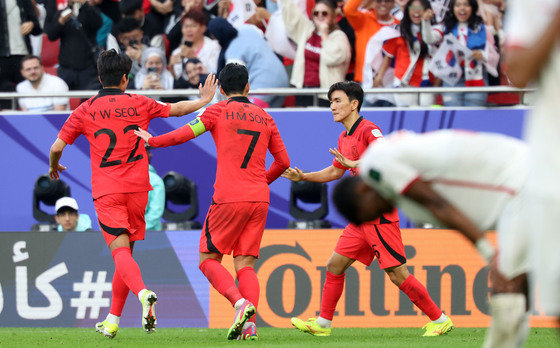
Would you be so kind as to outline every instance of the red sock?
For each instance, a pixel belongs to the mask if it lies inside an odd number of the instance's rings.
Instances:
[[[128,295],[129,289],[120,276],[116,270],[115,270],[112,283],[112,295],[110,311],[109,313],[114,315],[120,317]]]
[[[336,306],[340,298],[343,291],[345,278],[345,274],[335,275],[327,271],[326,276],[326,280],[323,289],[321,304],[321,308],[320,317],[328,320],[332,320],[335,312]]]
[[[249,301],[257,308],[259,300],[260,290],[259,282],[255,272],[254,268],[250,267],[244,267],[237,272],[237,278],[239,281],[239,292],[245,299]],[[251,322],[255,322],[257,316],[253,315],[248,321]]]
[[[425,314],[433,321],[438,319],[441,317],[442,313],[441,309],[434,303],[426,289],[411,273],[404,282],[400,285],[399,289],[404,292],[415,305]]]
[[[199,265],[199,268],[213,286],[220,294],[228,299],[233,307],[238,300],[239,300],[243,297],[236,286],[233,278],[229,272],[217,260],[211,259],[207,259]]]
[[[112,255],[115,263],[115,270],[120,276],[122,280],[131,291],[136,295],[138,295],[138,292],[146,288],[142,279],[141,273],[138,265],[134,259],[132,258],[131,249],[127,247],[120,247],[112,251]]]

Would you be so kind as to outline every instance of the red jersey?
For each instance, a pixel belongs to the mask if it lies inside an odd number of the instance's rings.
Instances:
[[[354,161],[359,160],[362,155],[371,143],[383,137],[382,133],[378,126],[372,122],[361,117],[360,116],[351,128],[349,132],[343,131],[339,137],[338,142],[338,151],[345,157]],[[380,223],[380,220],[391,222],[399,222],[398,212],[395,208],[391,213],[383,214],[381,218],[373,221],[373,223]],[[339,163],[335,158],[333,161],[333,166],[344,170],[348,169]],[[358,168],[351,168],[350,170],[352,176],[358,176]]]
[[[211,132],[217,149],[217,169],[213,200],[217,203],[223,203],[247,201],[260,202],[269,202],[269,190],[265,165],[267,149],[272,155],[287,151],[273,118],[261,108],[253,104],[245,97],[234,97],[208,107],[200,117],[206,129]]]
[[[383,50],[386,55],[392,58],[395,58],[395,77],[401,80],[404,78],[411,62],[410,51],[406,40],[401,37],[397,37],[386,41],[383,46]],[[418,58],[415,64],[414,69],[408,83],[409,86],[420,87],[423,79],[423,72],[424,58]]]
[[[149,180],[148,167],[148,160],[143,140],[135,135],[133,131],[139,128],[147,129],[150,121],[156,117],[169,117],[170,104],[158,102],[150,98],[138,95],[124,93],[118,89],[107,88],[100,91],[99,94],[83,103],[69,116],[59,133],[58,138],[71,145],[80,134],[84,134],[90,144],[90,151],[92,175],[92,195],[94,199],[110,193],[128,193],[148,191],[152,190]]]

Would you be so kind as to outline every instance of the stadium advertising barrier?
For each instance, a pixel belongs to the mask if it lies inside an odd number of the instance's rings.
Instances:
[[[111,295],[111,281],[114,267],[110,252],[98,232],[64,233],[0,232],[0,242],[6,252],[0,253],[0,327],[91,327],[108,313]],[[171,232],[149,232],[145,241],[136,244],[134,252],[147,286],[158,294],[158,326],[163,327],[200,327],[221,328],[230,327],[234,312],[230,304],[211,287],[198,268],[198,241],[200,231],[175,231]],[[326,263],[342,230],[328,230],[267,230],[263,238],[260,258],[256,266],[257,274],[261,284],[261,292],[257,322],[261,326],[290,327],[290,316],[305,318],[318,316],[320,306],[320,298],[326,271]],[[427,288],[434,301],[450,316],[458,327],[484,327],[488,325],[488,270],[472,245],[457,233],[449,230],[405,229],[403,233],[409,269]],[[420,327],[429,320],[388,279],[375,260],[369,268],[357,262],[347,270],[345,288],[335,314],[335,327]],[[139,327],[141,314],[138,302],[134,295],[130,294],[121,319],[121,327]],[[532,326],[554,327],[554,319],[545,317],[533,317]],[[233,270],[231,257],[226,256],[223,263],[229,270]]]
[[[0,171],[0,180],[4,183],[3,194],[7,199],[0,200],[0,231],[26,231],[36,222],[32,215],[32,201],[33,185],[39,176],[48,172],[48,155],[49,149],[66,119],[68,114],[33,115],[29,114],[1,114],[0,119],[0,146],[10,159],[11,170]],[[404,110],[362,110],[361,114],[378,125],[385,135],[397,130],[405,129],[423,132],[446,128],[458,128],[479,131],[488,131],[501,133],[516,137],[520,137],[525,109],[520,108],[502,109],[465,109],[457,110],[434,108],[425,110],[410,109]],[[337,140],[344,128],[334,121],[329,109],[293,110],[287,109],[271,111],[288,151],[292,165],[307,171],[320,170],[330,165],[334,159],[327,149],[337,146]],[[214,142],[208,133],[179,146],[153,150],[152,164],[160,176],[173,170],[194,181],[198,187],[199,216],[195,219],[201,223],[211,201],[216,167],[216,154]],[[81,135],[72,146],[67,146],[60,162],[69,168],[61,174],[61,178],[70,186],[72,195],[80,205],[80,213],[88,214],[94,222],[94,228],[98,229],[91,194],[89,148],[86,138]],[[290,181],[281,177],[270,186],[271,201],[266,228],[286,228],[291,217],[289,213]],[[151,122],[149,131],[156,135],[168,132],[183,125],[192,119],[194,114],[178,118],[156,119]],[[336,228],[342,228],[346,222],[333,208],[326,217]],[[401,215],[401,227],[413,227],[405,217]],[[54,214],[54,207],[44,206],[42,210]],[[329,193],[336,183],[328,183]],[[272,164],[272,157],[268,156],[267,165]]]

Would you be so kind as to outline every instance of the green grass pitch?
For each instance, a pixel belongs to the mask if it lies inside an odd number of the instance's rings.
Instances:
[[[241,345],[255,347],[308,347],[312,346],[331,347],[457,347],[481,347],[486,330],[482,328],[457,328],[447,335],[438,337],[421,337],[422,330],[418,328],[365,329],[335,328],[331,337],[316,337],[301,333],[294,329],[262,328],[258,330],[260,341],[226,341],[227,329],[197,329],[163,328],[152,334],[148,335],[140,329],[126,328],[120,329],[115,339],[108,339],[97,333],[93,329],[71,328],[0,328],[0,347],[148,347],[231,347]],[[557,329],[533,328],[525,347],[545,347],[558,346]]]

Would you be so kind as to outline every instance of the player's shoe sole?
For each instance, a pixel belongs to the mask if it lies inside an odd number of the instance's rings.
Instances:
[[[444,323],[438,324],[430,322],[423,327],[426,331],[423,335],[425,337],[431,337],[443,335],[447,334],[453,330],[454,326],[450,318],[448,318]]]
[[[141,300],[143,310],[142,319],[142,326],[147,333],[152,333],[155,329],[157,322],[155,311],[155,306],[157,302],[157,295],[153,292],[148,290],[143,296],[142,301]]]
[[[306,321],[301,320],[301,319],[294,317],[291,320],[292,325],[301,332],[308,333],[315,336],[325,337],[331,335],[331,328],[324,328],[320,326],[316,322],[316,318],[311,318]]]
[[[256,326],[254,323],[247,323],[249,324],[247,328],[243,330],[241,334],[237,338],[237,340],[257,340],[259,339]]]
[[[246,300],[239,308],[236,312],[234,322],[228,332],[227,337],[228,340],[234,340],[241,335],[245,322],[250,318],[256,313],[256,309],[252,303]]]
[[[111,339],[115,337],[117,333],[118,329],[118,325],[109,323],[105,320],[106,321],[96,323],[95,327],[96,331],[97,332]]]

